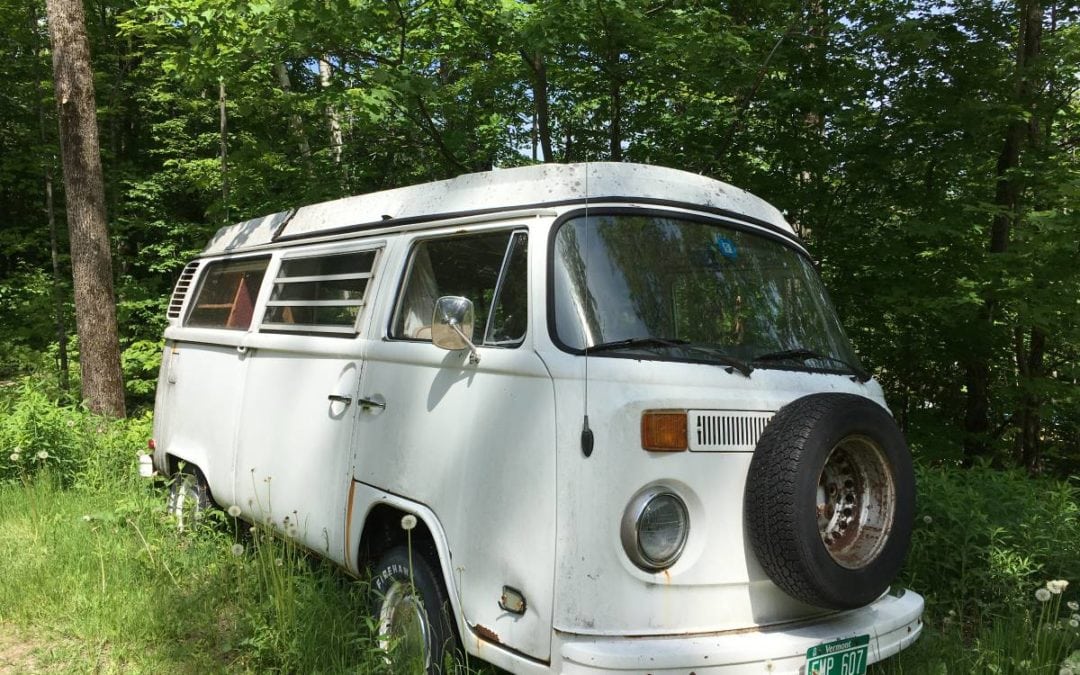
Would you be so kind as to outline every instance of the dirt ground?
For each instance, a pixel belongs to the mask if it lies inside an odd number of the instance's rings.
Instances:
[[[0,623],[0,675],[10,675],[41,672],[40,666],[35,658],[34,653],[38,646],[10,625]]]

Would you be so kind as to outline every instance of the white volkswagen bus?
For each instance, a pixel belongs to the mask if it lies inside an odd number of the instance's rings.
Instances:
[[[909,545],[914,509],[914,480],[909,450],[885,406],[881,388],[858,363],[805,248],[777,209],[742,190],[696,174],[633,164],[593,163],[505,169],[312,205],[223,228],[183,273],[170,303],[154,425],[156,471],[173,477],[169,507],[180,519],[211,504],[239,507],[250,522],[270,522],[355,575],[372,578],[373,611],[388,642],[403,635],[432,673],[460,650],[514,673],[856,673],[910,645],[921,632],[922,597],[892,585]]]

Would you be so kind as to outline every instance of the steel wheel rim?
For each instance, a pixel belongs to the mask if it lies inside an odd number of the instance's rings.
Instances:
[[[379,646],[388,656],[391,665],[398,667],[410,664],[421,664],[426,671],[430,665],[430,652],[428,648],[430,628],[422,602],[412,589],[411,582],[395,580],[384,596],[380,611],[378,628]]]
[[[188,473],[184,473],[177,477],[170,491],[167,510],[176,520],[178,529],[183,530],[197,522],[200,509],[201,496],[197,484],[196,477]]]
[[[896,486],[891,467],[881,447],[867,436],[853,435],[842,439],[830,452],[819,475],[816,500],[816,517],[819,534],[827,552],[834,562],[846,569],[863,569],[878,557],[889,538],[894,519],[897,500]]]

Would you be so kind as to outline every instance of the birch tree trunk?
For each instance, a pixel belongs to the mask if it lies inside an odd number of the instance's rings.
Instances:
[[[340,115],[336,107],[332,105],[326,105],[325,112],[329,133],[331,152],[335,165],[340,166],[342,157],[343,138]],[[323,89],[329,88],[331,84],[331,66],[327,60],[324,58],[319,60],[319,68],[320,84]]]
[[[80,362],[83,398],[89,409],[100,414],[118,417],[125,416],[125,407],[112,276],[112,264],[104,201],[104,189],[96,115],[96,105],[83,7],[80,0],[46,0],[52,57],[71,251],[77,331],[80,342]]]

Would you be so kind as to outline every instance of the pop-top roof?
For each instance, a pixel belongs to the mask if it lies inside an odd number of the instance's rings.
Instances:
[[[665,202],[728,212],[792,235],[792,229],[777,209],[760,198],[728,184],[699,175],[673,169],[636,164],[603,162],[572,164],[546,164],[463,175],[453,179],[376,192],[310,205],[221,228],[205,248],[203,254],[219,254],[269,244],[279,239],[315,237],[343,230],[391,227],[403,221],[433,220],[479,212],[516,210],[582,202],[638,201],[645,203]]]

